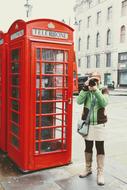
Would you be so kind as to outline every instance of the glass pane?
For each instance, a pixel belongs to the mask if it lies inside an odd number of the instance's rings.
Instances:
[[[68,52],[65,52],[65,61],[68,62]]]
[[[42,127],[47,126],[51,126],[55,125],[55,120],[54,116],[36,116],[36,127]]]
[[[42,116],[40,117],[41,121],[41,126],[53,126],[54,124],[54,120],[53,116]]]
[[[36,88],[42,88],[57,87],[62,88],[63,87],[67,87],[68,85],[68,81],[67,77],[65,78],[64,78],[61,76],[44,76],[40,78],[40,76],[37,76],[36,79]],[[64,84],[63,82],[64,80]]]
[[[41,80],[41,84],[42,88],[51,87],[53,87],[54,81],[53,82],[53,77],[51,76],[43,76],[45,77],[41,77],[43,78],[39,80]]]
[[[12,108],[13,110],[17,110],[18,112],[19,108],[19,102],[15,100],[12,100]]]
[[[36,127],[39,127],[40,125],[40,117],[38,116],[36,116]]]
[[[36,88],[39,88],[39,84],[42,88],[51,87],[61,87],[62,89],[63,85],[63,77],[61,76],[42,76],[42,78],[41,78],[38,76],[36,80]],[[65,78],[64,82],[65,88],[67,85],[67,81]]]
[[[53,135],[54,129],[44,129],[42,130],[41,131],[41,137],[40,135],[41,140],[52,139],[53,139]]]
[[[64,126],[65,124],[66,126],[66,120],[65,122],[66,116],[64,116],[63,114],[64,120],[62,119],[62,115],[51,115],[49,116],[36,116],[36,127],[40,127],[51,126],[62,126],[62,122]]]
[[[64,102],[64,112],[67,112],[67,104],[68,103]]]
[[[36,74],[40,74],[40,63],[38,61],[36,64]]]
[[[13,112],[12,113],[12,121],[17,122],[15,123],[19,123],[19,115],[17,113]]]
[[[60,150],[62,149],[62,141],[60,140],[56,141],[50,142],[42,142],[41,145],[41,152],[50,152]]]
[[[42,52],[42,56],[43,60],[51,61],[58,62],[63,62],[64,60],[64,51],[58,50],[43,49]]]
[[[36,140],[39,140],[39,130],[36,130]]]
[[[19,97],[19,89],[14,87],[12,89],[12,97],[17,98]]]
[[[55,121],[55,125],[58,126],[62,126],[62,122],[64,122],[62,118],[62,115],[56,115],[54,119]]]
[[[41,86],[40,81],[40,76],[36,76],[36,88],[41,88],[41,87],[40,84]]]
[[[19,63],[17,62],[13,62],[12,65],[11,69],[12,73],[19,73]]]
[[[64,65],[59,63],[54,63],[56,64],[52,63],[42,63],[42,72],[41,70],[42,74],[67,74],[67,64]],[[62,69],[65,68],[65,71]]]
[[[43,102],[45,103],[41,104],[41,111],[40,109],[41,112],[40,113],[46,114],[50,113],[54,113],[57,114],[55,113],[60,114],[58,113],[62,114],[62,102],[58,102],[54,103],[50,102],[45,102],[47,103]]]
[[[12,78],[12,85],[19,85],[19,76],[17,75],[13,75]]]
[[[42,129],[41,132],[41,140],[48,139],[57,139],[62,138],[62,128],[55,128],[51,129]]]
[[[42,111],[40,111],[41,107],[40,109],[41,106],[40,103],[36,103],[36,114],[38,114]]]
[[[41,100],[39,99],[44,100],[56,100],[63,99],[63,91],[59,89],[46,89],[42,90],[38,89],[36,91],[36,100]]]
[[[16,50],[12,50],[11,59],[14,60],[18,60],[19,58],[19,49],[14,49]]]
[[[36,59],[39,60],[40,60],[40,48],[37,48],[36,51]]]
[[[36,103],[36,112],[37,114],[48,113],[52,113],[53,111],[53,107],[55,104],[56,103],[48,102],[46,103],[41,103],[43,104]]]
[[[39,149],[39,143],[36,143],[36,150],[38,153]]]
[[[12,123],[11,125],[11,129],[14,134],[18,135],[19,133],[19,127]]]
[[[55,73],[55,65],[50,63],[43,63],[42,68],[42,74],[51,74]]]
[[[11,141],[12,144],[18,148],[19,146],[19,140],[14,136],[12,136]]]

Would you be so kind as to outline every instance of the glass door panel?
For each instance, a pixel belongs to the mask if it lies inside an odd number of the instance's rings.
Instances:
[[[2,120],[1,122],[2,116],[2,81],[3,83],[2,78],[2,52],[0,52],[0,129],[2,126]]]
[[[14,48],[16,49],[12,49],[10,53],[10,60],[9,77],[9,89],[10,89],[9,93],[10,115],[10,120],[9,118],[10,126],[10,142],[12,146],[19,149],[20,147],[20,127],[19,128],[20,124],[20,92],[20,71],[21,63],[20,65],[21,59],[21,48]]]
[[[67,122],[66,124],[67,118],[67,101],[68,79],[68,52],[63,50],[50,49],[42,48],[37,48],[35,49],[36,53],[36,61],[35,59],[36,67],[36,114],[35,141],[35,153],[38,154],[49,152],[60,151],[62,151],[66,149],[66,132]]]

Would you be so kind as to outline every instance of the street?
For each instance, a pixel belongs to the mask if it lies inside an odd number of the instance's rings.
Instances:
[[[76,124],[82,110],[82,106],[76,104],[76,96],[73,97],[73,132],[72,155],[72,164],[66,166],[48,169],[35,172],[28,174],[23,175],[17,170],[15,170],[15,166],[8,161],[3,164],[4,157],[1,158],[0,169],[1,185],[0,190],[45,190],[75,190],[79,189],[82,190],[86,189],[91,190],[97,190],[101,188],[96,184],[96,153],[94,148],[93,170],[93,174],[89,178],[83,179],[78,178],[79,171],[80,173],[84,167],[84,144],[83,140],[77,132],[76,133],[77,128]],[[109,104],[107,108],[108,119],[107,128],[107,139],[105,143],[106,160],[105,161],[105,179],[106,183],[103,189],[108,190],[127,190],[127,129],[127,119],[126,115],[127,111],[127,96],[121,96],[117,95],[117,96],[114,95],[109,97]]]

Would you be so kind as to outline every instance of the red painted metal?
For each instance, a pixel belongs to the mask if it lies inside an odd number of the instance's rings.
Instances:
[[[0,149],[5,152],[7,151],[7,53],[8,43],[7,34],[0,31]]]
[[[75,59],[74,57],[73,68],[73,94],[78,94],[78,75],[77,66],[75,54],[74,55]]]
[[[12,24],[8,32],[9,38],[9,69],[8,78],[9,76],[8,93],[8,155],[18,166],[23,171],[29,171],[63,165],[71,162],[72,129],[72,104],[73,82],[73,67],[74,57],[73,34],[73,29],[67,25],[58,21],[49,19],[38,19],[26,23],[22,20],[18,20]]]

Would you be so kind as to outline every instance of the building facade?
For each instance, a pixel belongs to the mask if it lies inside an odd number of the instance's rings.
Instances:
[[[114,81],[116,86],[127,86],[127,0],[76,0],[74,9],[75,15],[75,43],[76,57],[78,69],[78,73],[82,76],[92,72],[93,71],[99,71],[102,77],[102,82],[106,85],[110,84]]]

